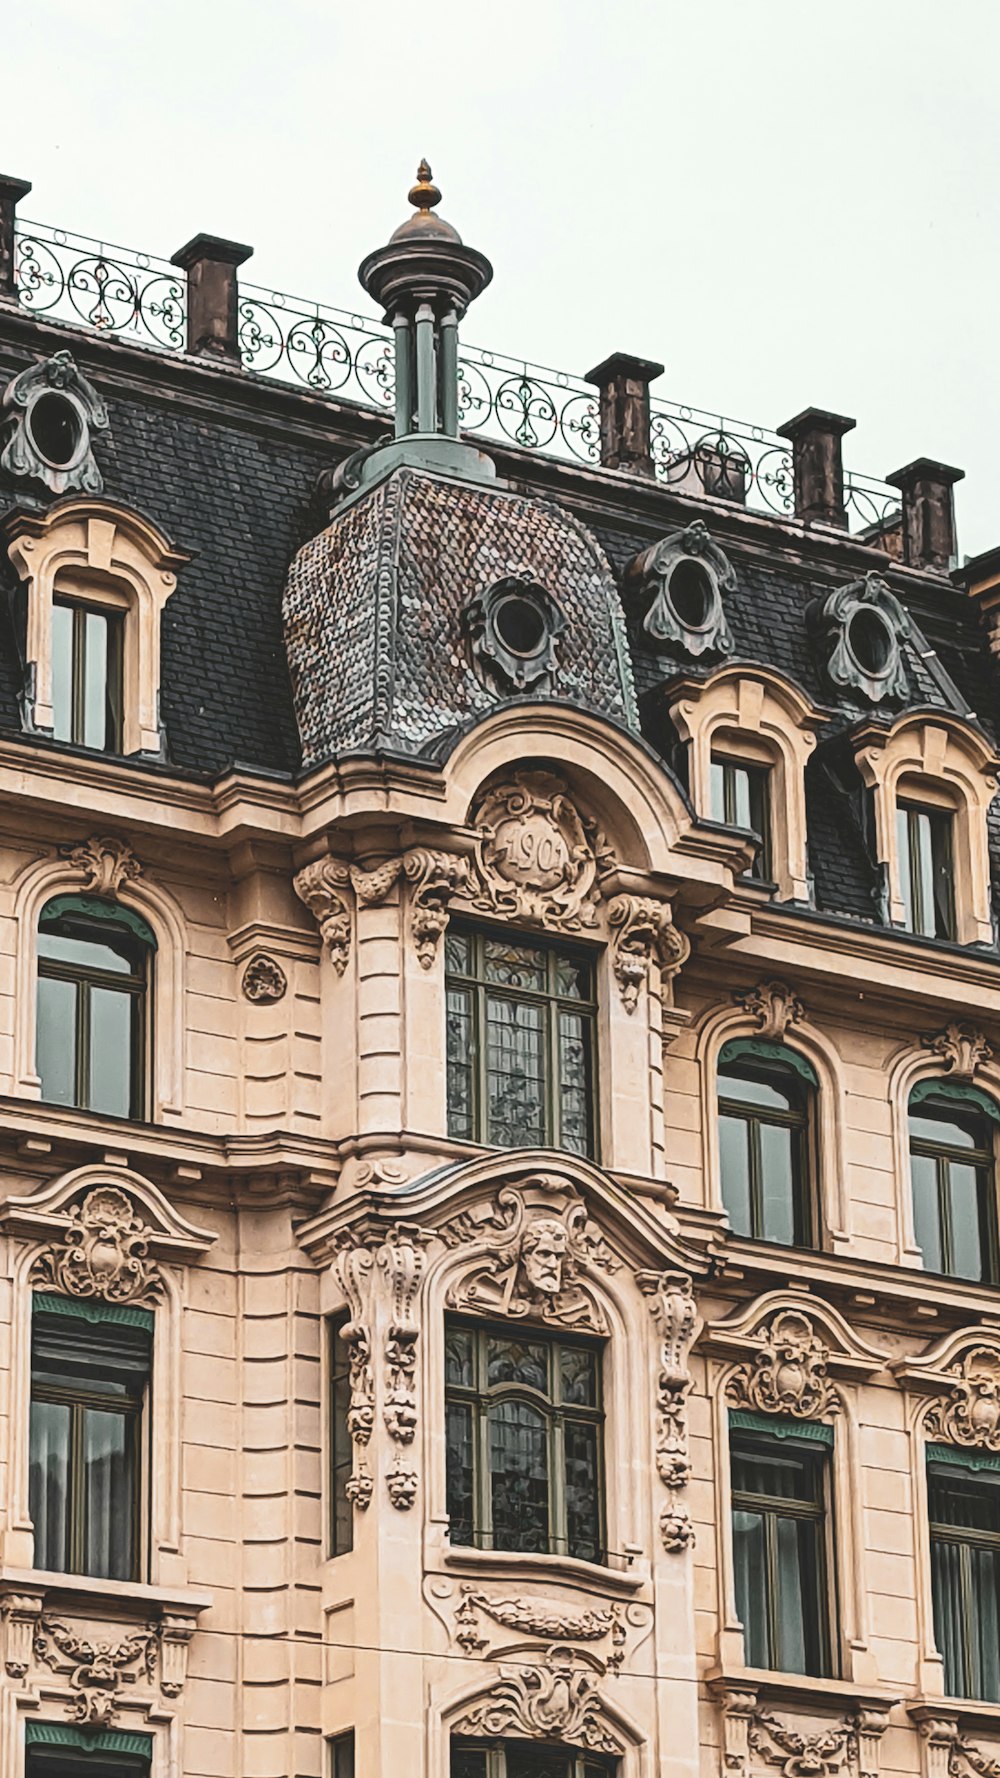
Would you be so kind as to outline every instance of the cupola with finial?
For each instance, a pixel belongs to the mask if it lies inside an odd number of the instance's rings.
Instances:
[[[416,464],[482,480],[496,476],[491,458],[459,438],[458,325],[469,305],[492,280],[492,265],[482,253],[465,245],[455,228],[435,212],[442,198],[426,160],[422,160],[408,198],[415,212],[397,228],[386,245],[368,255],[359,268],[359,281],[381,306],[394,334],[395,386],[394,438],[369,452],[355,468],[355,486],[371,485],[400,463]]]

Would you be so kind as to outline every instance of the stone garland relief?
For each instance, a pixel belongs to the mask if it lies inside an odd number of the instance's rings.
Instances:
[[[821,1419],[837,1413],[840,1403],[827,1373],[831,1352],[818,1337],[808,1315],[799,1310],[782,1310],[763,1330],[763,1343],[750,1362],[738,1367],[729,1377],[726,1387],[726,1399],[733,1407],[806,1419]]]
[[[158,1623],[151,1622],[119,1636],[100,1636],[44,1611],[41,1594],[6,1596],[2,1608],[5,1630],[4,1667],[9,1676],[23,1683],[29,1678],[33,1662],[66,1679],[70,1694],[70,1720],[98,1729],[112,1724],[120,1707],[122,1688],[144,1682],[152,1687],[158,1681],[160,1690],[168,1699],[178,1697],[185,1683],[188,1645],[196,1627],[194,1618],[166,1612]]]
[[[686,1400],[692,1381],[687,1361],[699,1325],[691,1277],[681,1273],[639,1272],[636,1280],[646,1296],[661,1339],[657,1385],[656,1452],[657,1472],[669,1495],[660,1513],[660,1533],[665,1550],[678,1554],[693,1546],[695,1535],[688,1508],[682,1497],[691,1475],[687,1422]]]
[[[155,1302],[162,1295],[163,1281],[157,1265],[147,1257],[152,1231],[137,1214],[131,1198],[111,1185],[98,1187],[88,1193],[82,1203],[71,1206],[62,1245],[45,1248],[34,1261],[30,1276],[31,1286],[53,1289],[76,1298],[98,1298],[117,1303]]]
[[[568,1645],[559,1644],[548,1650],[538,1663],[501,1668],[501,1676],[486,1696],[462,1712],[450,1725],[452,1733],[480,1737],[515,1736],[571,1743],[592,1751],[616,1755],[624,1753],[624,1743],[608,1722],[591,1664]]]
[[[467,1655],[482,1653],[489,1647],[489,1638],[481,1633],[480,1616],[484,1615],[504,1629],[563,1642],[575,1641],[596,1642],[608,1637],[611,1646],[605,1660],[606,1670],[617,1672],[623,1662],[626,1636],[621,1607],[617,1604],[579,1610],[531,1598],[502,1596],[494,1597],[469,1583],[462,1586],[462,1602],[455,1615],[455,1640]]]
[[[609,1273],[617,1270],[620,1263],[589,1218],[583,1200],[561,1180],[540,1175],[526,1181],[521,1189],[502,1187],[494,1199],[474,1206],[444,1223],[438,1233],[448,1247],[485,1246],[485,1252],[474,1253],[458,1278],[450,1284],[446,1299],[449,1308],[518,1318],[532,1316],[546,1323],[606,1334],[607,1324],[603,1312],[581,1278],[581,1268],[596,1267]],[[551,1212],[544,1198],[552,1197]]]
[[[343,975],[349,958],[354,907],[378,904],[402,878],[409,886],[409,932],[422,968],[431,969],[448,923],[451,898],[458,896],[472,909],[554,933],[598,932],[604,917],[611,940],[612,964],[627,1012],[634,1012],[653,963],[658,966],[661,981],[673,977],[691,952],[687,937],[675,927],[669,902],[650,896],[618,894],[605,899],[604,882],[618,862],[596,823],[580,811],[559,778],[549,772],[524,772],[487,791],[473,815],[475,848],[472,860],[430,848],[413,848],[369,871],[335,857],[322,858],[303,868],[295,878],[295,891],[315,916],[337,972]]]
[[[755,1693],[732,1691],[722,1694],[723,1766],[735,1778],[746,1778],[753,1763],[779,1768],[784,1778],[837,1778],[837,1774],[854,1773],[859,1778],[878,1778],[880,1744],[889,1722],[888,1711],[863,1707],[850,1716],[808,1733],[760,1706]]]

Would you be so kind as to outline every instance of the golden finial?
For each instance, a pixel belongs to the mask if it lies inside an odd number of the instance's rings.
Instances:
[[[421,212],[428,212],[441,202],[441,192],[432,179],[432,170],[426,158],[422,158],[418,166],[415,184],[408,193],[408,202]]]

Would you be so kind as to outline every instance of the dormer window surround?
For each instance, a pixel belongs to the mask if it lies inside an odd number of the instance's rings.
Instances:
[[[0,464],[9,474],[38,481],[56,495],[75,490],[93,494],[100,493],[104,482],[93,452],[93,435],[108,428],[108,413],[102,398],[79,370],[69,352],[61,350],[48,359],[24,369],[8,383],[3,395],[3,416],[6,439]]]
[[[853,735],[855,758],[863,781],[873,796],[877,857],[887,874],[889,922],[898,929],[966,944],[992,944],[987,814],[996,793],[997,759],[981,730],[947,712],[922,712],[906,714],[888,728],[867,725]]]
[[[671,533],[633,559],[625,576],[646,608],[642,623],[643,633],[653,648],[678,647],[696,660],[703,654],[729,654],[734,646],[723,606],[723,593],[736,588],[736,572],[722,549],[712,540],[703,521],[697,520],[684,529]]]
[[[752,874],[775,883],[779,900],[810,901],[806,837],[805,770],[823,717],[793,684],[768,668],[730,663],[703,680],[676,679],[667,688],[671,718],[683,742],[688,744],[691,797],[700,818],[742,826],[763,823],[762,848]]]
[[[44,513],[16,511],[7,523],[8,552],[24,587],[25,728],[103,752],[162,755],[163,740],[159,717],[160,665],[160,616],[176,584],[176,570],[188,561],[144,516],[111,502],[72,498]]]
[[[907,699],[909,684],[902,646],[911,626],[906,611],[881,577],[871,573],[829,593],[821,603],[817,601],[809,614],[827,677],[836,691],[855,691],[871,704]]]

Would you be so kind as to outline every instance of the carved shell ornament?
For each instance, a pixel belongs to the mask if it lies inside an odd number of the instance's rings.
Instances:
[[[642,625],[644,636],[653,648],[678,646],[695,659],[705,653],[731,653],[733,643],[721,595],[736,588],[736,573],[726,554],[711,538],[702,520],[697,520],[685,528],[671,533],[633,559],[627,570],[627,580],[646,607]]]
[[[279,964],[265,953],[257,953],[248,963],[243,974],[241,986],[245,998],[252,1002],[265,1004],[279,1001],[287,991],[287,979]]]
[[[130,1198],[116,1187],[104,1186],[90,1191],[81,1204],[71,1208],[63,1245],[40,1254],[32,1270],[31,1280],[34,1285],[48,1286],[80,1299],[93,1298],[118,1303],[156,1300],[162,1292],[163,1282],[156,1263],[148,1259],[148,1245],[152,1230],[140,1219]]]

